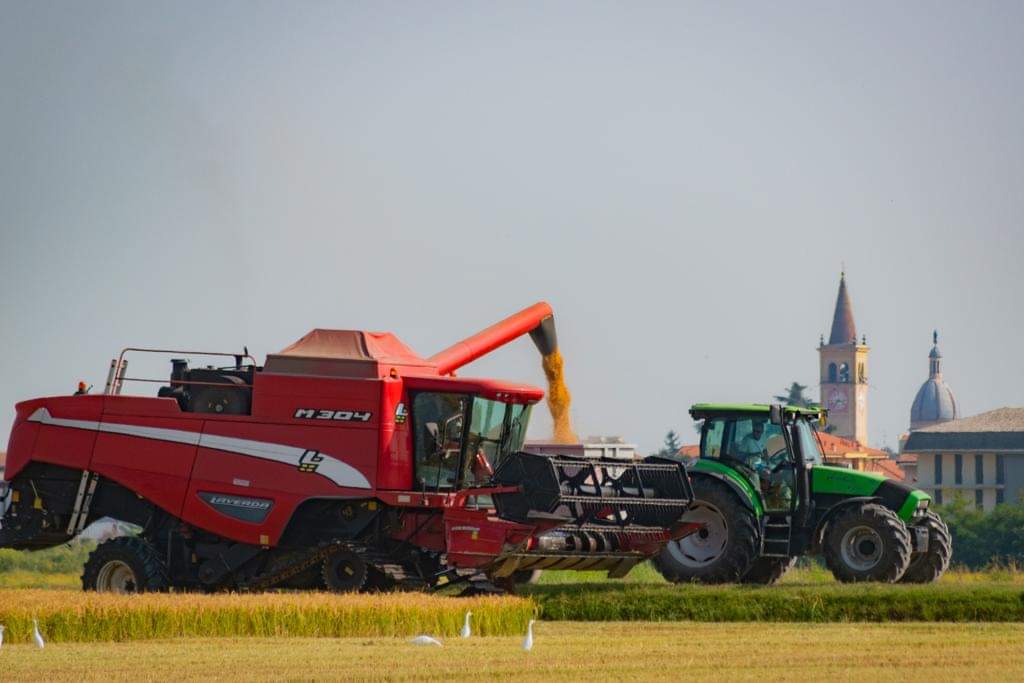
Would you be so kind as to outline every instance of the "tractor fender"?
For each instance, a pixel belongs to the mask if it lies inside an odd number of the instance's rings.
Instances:
[[[763,515],[763,508],[759,501],[755,500],[745,489],[730,476],[716,472],[706,471],[690,471],[689,474],[691,480],[701,477],[708,477],[719,481],[723,483],[734,493],[744,506],[753,512],[758,519]]]
[[[841,512],[850,506],[881,501],[877,496],[859,496],[845,499],[829,508],[817,524],[811,537],[811,547],[814,552],[817,552],[822,544],[825,531],[833,519]]]

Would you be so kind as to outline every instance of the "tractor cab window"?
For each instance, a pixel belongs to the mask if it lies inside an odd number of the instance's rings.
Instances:
[[[733,417],[711,418],[706,421],[702,442],[702,457],[727,461],[731,464],[738,464],[755,471],[771,469],[784,462],[793,461],[780,425],[770,424],[768,417]]]
[[[799,444],[799,448],[804,462],[813,465],[817,465],[822,463],[822,456],[818,439],[814,429],[805,418],[797,421],[797,429]]]
[[[418,487],[427,490],[450,490],[455,488],[458,478],[465,428],[466,415],[470,397],[462,394],[423,392],[415,395],[412,408],[412,416],[414,431],[415,463],[415,478]]]
[[[765,498],[766,506],[772,510],[789,508],[792,502],[793,480],[793,456],[787,444],[782,426],[770,423],[767,415],[752,416],[718,417],[706,419],[703,432],[701,457],[717,460],[743,474],[755,489],[760,490]]]

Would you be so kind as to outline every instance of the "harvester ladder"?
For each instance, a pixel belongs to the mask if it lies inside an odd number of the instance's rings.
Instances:
[[[761,555],[765,557],[790,557],[791,534],[792,530],[791,518],[790,514],[779,514],[767,513],[764,518],[763,533],[763,547]]]

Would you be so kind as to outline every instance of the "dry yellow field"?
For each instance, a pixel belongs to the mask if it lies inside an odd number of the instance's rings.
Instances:
[[[859,681],[1024,680],[1024,624],[726,624],[566,623],[538,623],[534,650],[528,654],[520,649],[521,637],[446,639],[444,648],[417,647],[395,638],[245,638],[160,640],[122,643],[57,643],[40,652],[31,645],[5,645],[0,654],[0,679],[7,681],[176,680],[436,680],[457,681],[504,680],[678,680],[854,680]]]

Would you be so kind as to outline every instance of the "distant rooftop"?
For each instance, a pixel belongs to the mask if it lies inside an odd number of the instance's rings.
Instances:
[[[952,450],[977,450],[1024,451],[1024,407],[1005,407],[977,415],[946,422],[911,432],[903,451],[922,452]]]
[[[1003,407],[977,415],[954,420],[922,429],[920,433],[1007,432],[1024,432],[1024,407]]]

